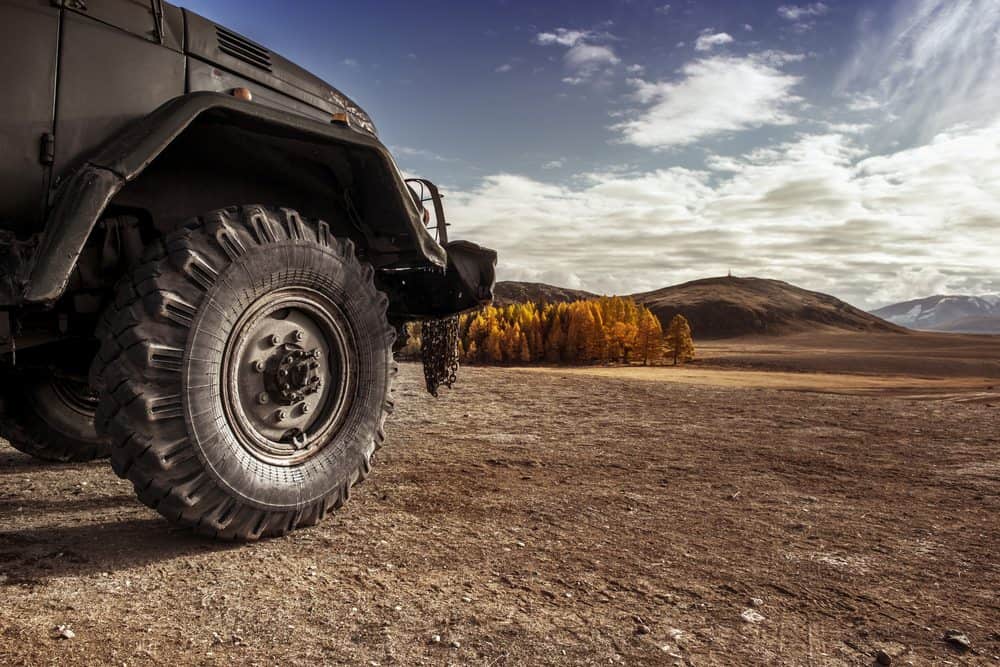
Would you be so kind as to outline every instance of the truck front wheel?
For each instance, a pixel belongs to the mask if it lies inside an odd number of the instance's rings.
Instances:
[[[247,206],[214,212],[192,222],[165,240],[122,286],[104,324],[98,383],[102,390],[97,429],[111,438],[114,472],[131,480],[141,500],[172,521],[213,537],[244,540],[277,535],[314,523],[347,500],[351,487],[369,474],[373,452],[383,441],[383,424],[391,408],[391,383],[395,370],[391,349],[395,335],[386,318],[387,298],[373,285],[373,268],[357,259],[352,242],[334,238],[325,222],[305,220],[292,210]]]

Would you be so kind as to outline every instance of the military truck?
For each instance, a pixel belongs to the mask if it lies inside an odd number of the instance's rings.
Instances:
[[[132,482],[139,499],[175,523],[221,539],[253,540],[313,524],[347,500],[352,486],[368,476],[391,407],[395,334],[406,321],[440,322],[491,300],[496,253],[468,242],[448,240],[440,194],[431,182],[405,182],[367,113],[340,91],[263,46],[219,24],[159,0],[0,0],[0,401],[0,435],[27,454],[55,461],[82,461],[109,455],[115,473]],[[454,377],[447,327],[441,325],[426,371],[430,390]]]

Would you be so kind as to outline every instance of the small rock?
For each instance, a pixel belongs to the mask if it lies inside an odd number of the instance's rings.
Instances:
[[[469,596],[463,596],[462,599],[462,601],[466,603],[470,603],[472,602],[472,598]]]
[[[675,628],[669,628],[667,634],[671,640],[675,641],[683,636],[685,634],[682,630]]]
[[[647,625],[643,624],[638,624],[635,628],[635,635],[645,635],[650,634],[651,630]]]
[[[751,598],[750,601],[753,607],[758,607],[756,608],[762,607],[764,603],[763,599],[754,597],[756,598]]]
[[[456,649],[461,648],[461,644],[460,642],[456,640],[452,640],[449,644],[450,647]]]
[[[891,665],[893,660],[891,656],[885,651],[880,649],[876,654],[876,662],[880,665],[887,666]]]
[[[745,609],[741,614],[741,618],[744,622],[751,623],[756,623],[765,620],[765,617],[753,609]]]
[[[75,633],[69,625],[59,625],[53,628],[52,634],[54,638],[68,640],[75,638]]]
[[[525,548],[526,544],[522,541],[518,541],[515,543],[518,548]]]
[[[435,634],[430,637],[429,642],[429,643],[434,644],[440,644],[442,640],[441,636],[437,634]]]
[[[971,649],[971,642],[965,633],[955,630],[949,630],[945,632],[943,639],[959,650],[964,651]]]

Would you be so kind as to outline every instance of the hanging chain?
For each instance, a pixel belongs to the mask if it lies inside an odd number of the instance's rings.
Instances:
[[[458,316],[425,320],[421,324],[421,353],[427,391],[433,396],[438,397],[438,389],[442,384],[450,389],[456,381],[459,364],[458,348],[459,320]]]

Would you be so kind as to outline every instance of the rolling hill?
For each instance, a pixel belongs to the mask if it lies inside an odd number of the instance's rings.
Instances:
[[[600,295],[580,290],[558,287],[542,283],[530,282],[502,281],[497,283],[495,290],[494,304],[500,306],[506,305],[510,303],[521,303],[531,301],[537,303],[559,303],[587,299],[596,298]]]
[[[630,295],[633,299],[649,308],[666,326],[675,314],[683,314],[689,321],[695,336],[701,338],[726,338],[757,334],[777,335],[816,331],[904,332],[905,329],[852,306],[832,296],[803,289],[782,281],[756,278],[719,277],[693,281],[648,292]],[[525,301],[557,302],[596,297],[593,293],[556,287],[538,283],[502,282],[497,285],[497,304]]]
[[[778,335],[821,330],[828,331],[901,332],[902,328],[863,311],[832,296],[803,289],[782,281],[756,278],[719,277],[698,280],[649,292],[632,295],[633,299],[649,308],[666,324],[678,312],[687,318],[695,335],[704,338],[725,338],[756,334]]]
[[[898,303],[873,311],[875,315],[901,326],[918,330],[963,333],[1000,334],[1000,295],[984,296],[950,295],[936,295],[929,297]]]

